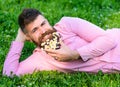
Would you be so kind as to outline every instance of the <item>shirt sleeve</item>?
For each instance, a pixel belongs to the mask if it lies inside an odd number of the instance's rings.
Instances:
[[[23,46],[24,46],[24,43],[20,42],[13,41],[11,44],[10,50],[9,51],[6,57],[4,64],[3,70],[3,74],[9,76],[12,74],[15,74],[19,66],[19,60]]]
[[[114,38],[104,30],[94,24],[91,23],[85,20],[78,18],[68,17],[64,17],[60,20],[62,21],[57,24],[59,24],[63,27],[61,27],[61,33],[63,29],[64,32],[62,33],[66,34],[67,34],[67,33],[76,35],[88,42],[89,44],[86,45],[79,48],[77,48],[77,52],[78,51],[80,55],[84,62],[85,61],[86,61],[91,58],[97,57],[102,55],[106,52],[110,50],[116,46],[116,42]]]
[[[50,59],[48,58],[52,58],[48,56],[45,51],[43,51],[40,49],[36,48],[33,53],[33,54],[29,56],[29,57],[24,60],[20,62],[19,61],[20,57],[24,44],[25,43],[13,41],[11,44],[11,46],[7,56],[6,57],[3,68],[3,75],[11,76],[15,75],[20,76],[26,74],[31,74],[36,71],[47,70],[51,70],[53,66],[46,61],[48,61],[47,58]]]
[[[87,61],[88,59],[97,57],[101,56],[112,49],[116,46],[116,42],[113,38],[112,40],[112,37],[105,35],[107,36],[104,36],[98,37],[91,42],[89,44],[79,48],[77,50],[79,53],[81,57],[84,61]]]

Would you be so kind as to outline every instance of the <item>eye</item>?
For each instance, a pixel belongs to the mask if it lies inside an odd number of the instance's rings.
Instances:
[[[45,25],[46,22],[44,20],[41,24],[41,26]]]
[[[32,32],[32,33],[36,32],[38,28],[37,27],[33,29]]]

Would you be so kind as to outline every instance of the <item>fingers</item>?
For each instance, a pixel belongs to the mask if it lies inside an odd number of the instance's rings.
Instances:
[[[58,52],[55,50],[50,49],[46,49],[44,50],[48,53],[52,53],[56,54]]]
[[[26,36],[19,27],[18,32],[18,33],[15,40],[21,42],[25,42],[26,40]]]
[[[19,28],[18,31],[18,33],[20,33],[24,35],[24,34],[21,28]]]
[[[56,54],[49,53],[47,54],[53,57],[56,57],[57,55]]]
[[[67,61],[65,59],[61,58],[58,54],[54,53],[48,53],[48,55],[49,55],[55,59],[55,60],[63,62],[63,61]]]
[[[44,51],[48,52],[46,53],[55,59],[55,60],[59,60],[59,55],[56,51],[56,50],[47,49]]]
[[[58,55],[52,53],[48,53],[48,55],[49,55],[54,58],[54,59],[59,61],[59,59]]]

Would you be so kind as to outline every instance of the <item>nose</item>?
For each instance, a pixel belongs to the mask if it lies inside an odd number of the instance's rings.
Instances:
[[[42,34],[46,32],[44,28],[39,28],[39,30],[38,30],[40,34]]]
[[[41,28],[41,30],[42,34],[46,32],[44,28]]]

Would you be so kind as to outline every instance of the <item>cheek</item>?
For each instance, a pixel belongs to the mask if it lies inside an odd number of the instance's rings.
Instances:
[[[35,35],[34,38],[34,40],[38,42],[39,35]]]
[[[30,38],[36,42],[38,42],[39,35],[37,34],[33,34],[35,35],[31,35],[33,36]]]

